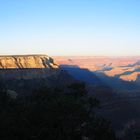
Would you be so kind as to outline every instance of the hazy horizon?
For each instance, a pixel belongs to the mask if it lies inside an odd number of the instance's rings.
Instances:
[[[67,0],[69,1],[61,0],[29,0],[31,1],[26,0],[22,1],[16,0],[2,0],[0,3],[0,48],[1,50],[0,55],[7,55],[30,54],[46,54],[52,56],[139,56],[140,48],[140,26],[139,28],[140,20],[140,11],[139,7],[140,5],[140,1],[136,0],[94,0]]]
[[[116,57],[120,58],[118,57],[133,57],[131,58],[136,57],[140,57],[140,55],[50,55],[47,53],[20,53],[16,54],[12,53],[14,54],[0,54],[0,58],[2,56],[32,56],[37,55],[41,56],[42,55],[46,55],[54,57],[109,57],[113,58],[114,57],[115,58]]]

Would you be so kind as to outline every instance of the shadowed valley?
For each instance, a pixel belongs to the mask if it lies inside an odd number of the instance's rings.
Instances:
[[[103,115],[107,119],[111,120],[113,127],[116,131],[117,135],[121,137],[123,136],[125,132],[123,130],[127,129],[127,127],[131,127],[131,125],[136,123],[140,121],[139,119],[140,117],[140,109],[139,111],[140,103],[140,75],[139,77],[140,71],[140,65],[139,63],[140,57],[122,57],[118,58],[112,57],[113,58],[105,57],[56,57],[57,62],[61,65],[62,69],[68,70],[69,74],[70,74],[76,78],[76,79],[84,81],[88,86],[89,93],[96,96],[101,102],[102,106],[98,113]],[[100,93],[94,91],[98,90],[99,85]],[[103,86],[100,85],[105,85]]]

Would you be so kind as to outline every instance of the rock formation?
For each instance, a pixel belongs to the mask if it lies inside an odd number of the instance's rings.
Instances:
[[[57,64],[56,64],[52,58],[46,55],[16,55],[14,56],[0,56],[0,88],[3,88],[8,92],[6,93],[14,98],[16,96],[15,92],[16,93],[19,95],[23,95],[28,94],[34,91],[34,90],[38,90],[38,89],[50,86],[59,86],[67,84],[69,85],[72,82],[76,80],[65,71],[61,70]]]
[[[140,72],[133,72],[133,73],[125,75],[120,76],[120,80],[121,79],[125,81],[134,81],[138,80],[138,78],[140,74]]]
[[[57,74],[59,70],[59,66],[56,64],[52,58],[46,55],[16,55],[12,56],[0,56],[0,78],[5,80],[5,79],[9,80],[14,79],[26,79],[41,78],[45,78],[50,76],[55,75]]]
[[[58,68],[58,66],[51,57],[50,57],[46,55],[21,55],[19,56],[17,55],[13,56],[0,56],[0,68],[3,69],[10,69],[25,68]]]

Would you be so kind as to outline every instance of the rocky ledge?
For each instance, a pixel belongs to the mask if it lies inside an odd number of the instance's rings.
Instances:
[[[15,55],[11,56],[0,56],[0,69],[15,69],[19,68],[17,69],[21,68],[23,69],[26,68],[52,68],[57,69],[58,67],[58,66],[51,57],[50,57],[46,55]]]
[[[16,95],[27,95],[37,90],[52,86],[52,87],[59,86],[57,87],[61,86],[68,85],[76,81],[75,80],[75,79],[66,72],[59,68],[59,67],[52,58],[46,55],[15,55],[13,56],[0,56],[0,88],[7,91],[7,94],[11,94],[9,95],[13,97],[11,98],[15,98]]]

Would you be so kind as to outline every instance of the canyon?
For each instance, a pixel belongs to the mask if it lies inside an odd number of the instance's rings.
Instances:
[[[63,87],[72,83],[77,82],[83,82],[86,84],[86,88],[88,92],[88,95],[97,98],[101,103],[101,108],[96,113],[111,121],[113,127],[117,133],[119,135],[126,126],[135,120],[135,121],[139,121],[140,113],[139,109],[140,95],[139,93],[140,89],[140,82],[139,78],[140,72],[140,57],[96,57],[90,56],[86,57],[70,56],[65,57],[61,56],[50,57],[46,55],[16,55],[12,56],[0,56],[0,89],[6,89],[7,94],[13,98],[17,98],[17,96],[24,96],[34,92],[40,89],[43,89],[50,86],[53,87]]]
[[[95,82],[97,79],[101,81],[106,85],[111,88],[112,88],[113,92],[119,96],[134,97],[140,96],[139,94],[140,88],[140,56],[118,57],[90,56],[65,56],[67,57],[61,56],[57,56],[59,57],[54,57],[55,59],[62,69],[66,69],[66,66],[70,73],[71,73],[72,68],[77,68],[85,70],[87,70],[94,75],[94,79]],[[94,80],[90,76],[85,76],[86,78],[84,79],[80,77],[78,77],[78,80],[82,80],[85,82],[89,81]],[[76,74],[73,73],[73,77],[74,75],[76,79],[78,74],[79,73]],[[85,75],[84,72],[83,75]]]
[[[101,73],[109,77],[117,77],[122,80],[127,81],[134,81],[134,82],[138,80],[140,73],[140,57],[136,56],[138,57],[102,57],[96,56],[98,57],[90,56],[80,56],[78,57],[74,56],[70,56],[68,57],[55,57],[59,65],[65,65],[74,66],[78,66],[78,67],[83,69],[87,69],[95,73]]]
[[[101,107],[97,113],[98,114],[111,121],[111,123],[113,127],[116,132],[117,136],[121,137],[124,135],[124,131],[134,122],[136,123],[140,121],[140,109],[139,111],[140,103],[140,57],[136,56],[137,57],[104,57],[82,56],[66,56],[68,57],[60,56],[56,57],[54,57],[57,62],[60,66],[61,69],[64,69],[75,78],[84,82],[88,84],[88,90],[90,94],[91,95],[97,98],[101,103]]]

